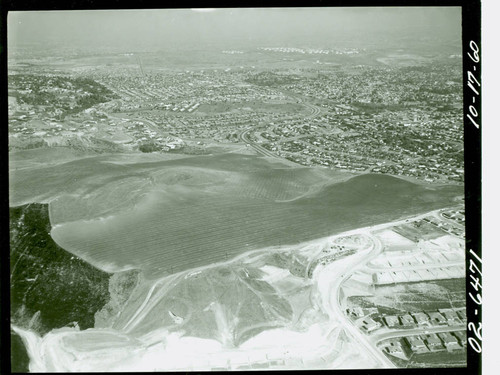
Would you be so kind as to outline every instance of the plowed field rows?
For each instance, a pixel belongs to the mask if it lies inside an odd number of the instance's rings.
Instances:
[[[463,192],[457,187],[428,188],[389,176],[379,175],[362,175],[343,182],[334,183],[335,179],[345,178],[345,174],[323,169],[293,168],[255,156],[232,154],[222,154],[122,165],[109,163],[106,156],[93,157],[44,168],[11,172],[11,196],[16,200],[36,201],[42,199],[51,201],[51,222],[54,226],[51,235],[60,246],[96,265],[114,264],[118,266],[133,266],[144,270],[149,277],[155,277],[224,260],[252,249],[301,242],[355,228],[389,221],[404,215],[419,213],[448,205],[453,198]]]

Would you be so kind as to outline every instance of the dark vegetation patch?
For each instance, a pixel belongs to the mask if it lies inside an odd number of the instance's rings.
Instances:
[[[25,373],[29,372],[29,359],[26,348],[23,343],[21,337],[17,335],[14,331],[10,330],[11,338],[11,372],[20,372]]]
[[[117,95],[103,85],[89,78],[79,77],[72,78],[67,76],[47,75],[16,74],[9,76],[9,85],[15,89],[17,99],[21,102],[29,105],[50,107],[53,110],[59,110],[61,119],[68,115],[80,112],[97,104],[109,101],[117,97]]]
[[[123,146],[105,139],[89,136],[91,137],[62,137],[56,141],[51,140],[50,143],[45,139],[38,137],[33,136],[25,138],[9,138],[9,151],[16,151],[38,149],[43,149],[66,148],[76,152],[90,154],[115,153],[124,151]]]
[[[19,139],[11,138],[9,140],[8,151],[24,150],[28,150],[41,148],[45,148],[49,147],[48,143],[44,140],[37,137],[29,137],[31,138]]]
[[[110,326],[118,314],[122,310],[139,280],[137,271],[128,271],[111,275],[97,269],[86,262],[60,248],[49,235],[51,227],[48,214],[48,206],[44,204],[29,204],[10,208],[10,257],[11,323],[25,329],[31,329],[42,335],[56,328],[77,324],[81,329],[94,328],[94,314],[103,326]],[[25,346],[18,335],[11,331],[11,364],[13,372],[28,372],[29,360]]]
[[[103,153],[118,152],[123,151],[123,147],[120,145],[110,141],[103,139],[95,137],[82,137],[78,138],[69,138],[57,146],[65,146],[76,151],[91,153]]]
[[[25,206],[10,208],[10,257],[11,315],[12,323],[24,328],[36,330],[41,335],[53,329],[77,322],[81,329],[94,327],[94,314],[109,300],[108,283],[110,275],[95,268],[59,247],[50,237],[50,226],[47,204],[30,204]]]
[[[160,145],[153,143],[144,143],[139,146],[139,149],[141,152],[148,153],[162,150],[162,148]]]
[[[307,259],[299,255],[296,255],[290,252],[274,252],[265,257],[265,264],[270,266],[274,266],[279,268],[288,269],[292,275],[303,278],[307,275],[307,266],[308,262]]]

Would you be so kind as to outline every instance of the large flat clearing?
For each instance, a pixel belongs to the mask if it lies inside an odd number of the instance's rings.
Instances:
[[[426,187],[385,175],[363,175],[347,179],[344,174],[326,169],[294,168],[276,161],[254,156],[234,154],[222,154],[172,159],[138,160],[130,164],[119,163],[116,156],[108,155],[87,158],[41,168],[11,171],[11,205],[34,201],[50,202],[52,237],[61,247],[104,269],[111,270],[132,267],[145,270],[147,275],[155,277],[228,259],[249,250],[271,246],[298,243],[356,228],[394,220],[398,218],[447,206],[463,192],[457,187]]]

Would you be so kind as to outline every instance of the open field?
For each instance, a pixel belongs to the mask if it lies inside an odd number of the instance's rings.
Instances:
[[[101,219],[67,222],[52,229],[52,236],[59,245],[97,264],[119,260],[122,265],[131,265],[159,273],[174,272],[222,260],[248,250],[280,244],[290,244],[319,237],[353,228],[357,224],[366,225],[372,223],[374,219],[382,221],[381,215],[388,206],[395,208],[387,212],[403,215],[421,207],[410,203],[413,199],[393,199],[394,195],[375,194],[375,202],[366,199],[366,192],[355,191],[356,178],[347,182],[330,186],[328,190],[285,203],[280,203],[270,199],[245,197],[234,194],[229,195],[223,190],[218,193],[209,193],[185,186],[175,186],[165,191],[150,192],[131,210]],[[425,207],[432,209],[437,202],[426,202]]]
[[[438,309],[455,307],[465,305],[465,288],[466,284],[464,278],[456,278],[458,279],[439,280],[415,283],[393,285],[378,287],[372,291],[370,295],[362,296],[356,296],[349,299],[355,305],[363,307],[378,307],[380,311],[385,311],[389,314],[412,311],[434,311]]]
[[[456,187],[426,188],[393,177],[380,175],[362,175],[337,183],[335,179],[346,176],[326,169],[292,168],[274,160],[232,153],[152,161],[140,160],[133,164],[124,164],[106,156],[95,156],[49,167],[11,171],[11,205],[32,201],[50,202],[52,237],[60,246],[99,267],[112,271],[127,268],[140,268],[155,277],[224,260],[250,250],[271,246],[297,243],[359,227],[383,222],[448,205],[461,191]]]

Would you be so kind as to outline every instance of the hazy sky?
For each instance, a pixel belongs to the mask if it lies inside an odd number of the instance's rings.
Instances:
[[[241,9],[219,9],[211,11],[203,11],[186,9],[146,10],[12,12],[8,13],[8,30],[9,46],[31,43],[48,43],[73,44],[77,46],[99,47],[114,46],[136,48],[143,46],[167,47],[174,44],[184,46],[214,43],[222,45],[243,41],[268,44],[284,42],[288,43],[313,41],[319,43],[347,37],[370,39],[403,36],[430,37],[460,40],[461,15],[459,7],[447,8],[426,7],[414,8],[309,8],[263,9],[253,8]]]

